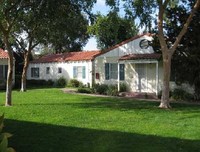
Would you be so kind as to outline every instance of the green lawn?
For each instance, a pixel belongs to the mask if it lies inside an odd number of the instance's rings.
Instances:
[[[60,89],[32,89],[25,93],[13,91],[13,107],[4,107],[5,96],[5,92],[0,92],[0,114],[5,113],[5,126],[4,130],[15,135],[9,139],[9,145],[15,148],[17,152],[179,152],[193,152],[200,151],[200,106],[183,104],[172,104],[173,110],[162,110],[157,108],[160,103],[154,102],[138,101],[136,100],[99,97],[89,97],[91,96],[64,94]]]

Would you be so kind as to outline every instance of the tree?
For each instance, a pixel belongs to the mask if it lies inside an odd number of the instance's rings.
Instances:
[[[96,22],[92,25],[89,28],[89,33],[97,37],[97,44],[99,48],[104,49],[110,47],[127,39],[138,33],[138,31],[133,21],[126,18],[121,18],[116,11],[110,11],[106,16],[99,14],[97,15]]]
[[[172,72],[175,79],[175,82],[178,84],[185,82],[190,83],[193,87],[194,85],[195,96],[194,96],[196,100],[200,100],[200,62],[200,43],[199,45],[200,39],[200,29],[199,31],[200,24],[199,19],[200,21],[200,10],[198,10],[195,14],[186,34],[184,36],[180,43],[180,44],[177,48],[172,60]],[[179,6],[172,9],[167,12],[167,17],[170,22],[179,23],[182,25],[184,21],[184,18],[188,16],[188,14],[187,10],[183,6]],[[172,28],[169,27],[167,30],[169,38],[168,37],[169,41],[171,41],[175,39],[175,37],[180,30],[180,26],[177,25],[177,24],[173,24],[176,26]],[[178,18],[182,19],[178,22],[177,20]],[[193,3],[195,2],[190,2]]]
[[[21,15],[19,20],[20,20],[19,24],[15,26],[20,30],[13,32],[19,45],[24,54],[24,64],[21,81],[21,90],[22,92],[26,91],[26,79],[27,71],[29,63],[29,57],[33,49],[39,44],[50,44],[52,48],[54,47],[56,51],[55,53],[66,51],[75,50],[79,51],[86,42],[88,38],[87,29],[88,22],[86,18],[83,14],[82,11],[88,7],[87,12],[94,2],[89,0],[86,4],[81,1],[78,3],[63,0],[57,1],[52,0],[50,1],[46,0],[40,1],[36,0],[30,2],[28,8],[24,9],[24,11]]]
[[[141,25],[145,25],[149,27],[149,29],[151,28],[153,24],[154,16],[158,17],[157,18],[158,37],[160,45],[161,45],[161,49],[163,61],[163,82],[162,95],[161,102],[159,106],[161,108],[169,108],[171,107],[169,103],[169,85],[171,70],[171,61],[172,57],[180,42],[182,38],[187,31],[189,25],[192,20],[192,18],[195,13],[198,9],[200,5],[200,0],[196,0],[194,6],[190,11],[189,15],[186,19],[179,33],[176,37],[175,41],[170,45],[167,44],[166,38],[165,27],[164,25],[170,26],[170,24],[167,24],[165,16],[166,14],[166,10],[178,5],[182,5],[187,8],[189,9],[187,0],[156,0],[150,0],[146,1],[142,0],[124,0],[126,1],[125,6],[127,13],[139,18],[141,22]],[[107,0],[110,1],[114,1],[112,0]]]
[[[12,104],[12,88],[13,70],[14,61],[13,58],[13,51],[11,46],[13,38],[10,34],[11,34],[12,31],[14,26],[16,23],[17,19],[22,7],[23,7],[22,2],[22,0],[12,1],[3,0],[1,1],[0,10],[0,31],[3,37],[3,42],[5,46],[5,48],[8,52],[9,57],[8,62],[8,72],[7,76],[6,93],[6,100],[5,105],[7,106],[11,106]]]

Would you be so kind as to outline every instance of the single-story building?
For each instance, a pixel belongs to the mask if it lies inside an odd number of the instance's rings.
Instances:
[[[96,77],[95,79],[95,83],[106,84],[118,84],[118,88],[121,83],[125,83],[129,90],[133,92],[139,92],[154,93],[158,94],[161,89],[162,75],[162,69],[161,54],[155,53],[153,49],[150,45],[150,43],[152,40],[152,36],[149,34],[142,34],[144,35],[139,35],[131,38],[116,45],[106,50],[99,55],[95,59],[95,73]]]
[[[68,80],[74,78],[82,82],[91,86],[95,83],[106,84],[118,84],[123,83],[127,85],[129,89],[129,91],[138,92],[158,93],[161,89],[162,69],[162,62],[160,62],[161,55],[154,52],[153,48],[149,45],[152,40],[151,34],[143,34],[131,38],[116,45],[106,50],[98,51],[69,52],[67,53],[46,55],[36,60],[34,60],[30,63],[27,74],[27,79],[34,79],[38,80],[41,79],[49,80],[49,79],[53,80],[57,79],[62,76]]]
[[[9,57],[7,51],[4,50],[0,48],[0,88],[5,88],[6,84],[7,75],[8,69],[8,61]],[[13,85],[15,81],[15,73],[14,69],[15,70],[14,65],[13,69],[14,73],[13,71]]]
[[[69,52],[58,54],[52,54],[44,56],[36,60],[31,61],[27,73],[27,79],[30,80],[32,79],[37,80],[55,80],[61,78],[59,77],[63,77],[68,80],[72,79],[76,79],[80,81],[84,84],[88,84],[92,85],[93,79],[94,64],[93,63],[96,55],[97,55],[101,52],[99,51],[90,51],[86,52]]]

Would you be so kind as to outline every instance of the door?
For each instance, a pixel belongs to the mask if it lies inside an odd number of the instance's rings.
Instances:
[[[136,71],[137,75],[136,80],[137,78],[136,83],[136,90],[139,92],[146,92],[147,90],[147,69],[146,64],[136,64]]]

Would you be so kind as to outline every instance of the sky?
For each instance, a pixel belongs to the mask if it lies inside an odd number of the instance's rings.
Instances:
[[[94,6],[93,11],[95,13],[100,12],[100,13],[105,15],[106,14],[108,13],[109,9],[110,8],[105,5],[105,0],[97,0],[97,2]],[[87,51],[92,50],[98,50],[97,47],[96,39],[93,37],[89,39],[87,44],[86,45],[83,49],[84,50],[89,50]]]

